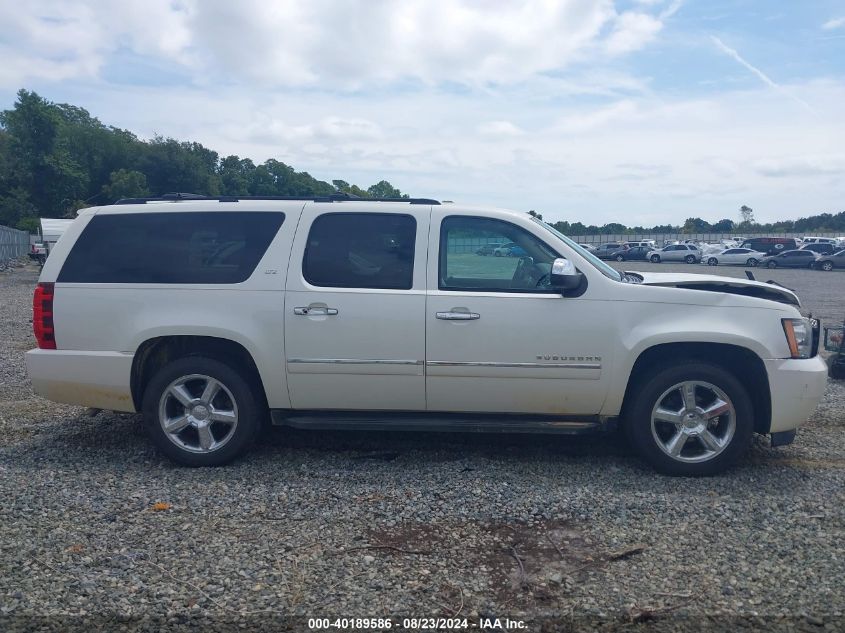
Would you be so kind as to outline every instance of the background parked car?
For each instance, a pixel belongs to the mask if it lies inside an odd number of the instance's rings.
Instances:
[[[825,255],[832,254],[840,250],[835,244],[828,242],[811,242],[803,245],[799,250],[809,250],[821,255]]]
[[[712,266],[721,265],[740,265],[752,267],[756,266],[766,255],[765,253],[757,252],[751,249],[745,248],[728,248],[717,253],[707,254],[703,257],[702,262]]]
[[[497,247],[498,249],[503,245],[498,243],[491,244],[485,244],[475,251],[477,255],[485,256],[492,255]]]
[[[740,246],[744,248],[750,248],[756,251],[765,253],[769,256],[791,250],[796,250],[800,246],[795,238],[771,237],[761,237],[759,238],[752,238],[744,241]]]
[[[701,252],[696,246],[689,244],[675,244],[666,246],[659,250],[653,250],[649,252],[647,256],[649,261],[655,263],[675,261],[678,262],[682,261],[691,264],[701,261]]]
[[[527,255],[526,251],[516,243],[511,242],[493,249],[493,255],[495,256],[522,257]]]
[[[645,247],[653,250],[656,248],[656,244],[654,240],[645,240],[641,241],[632,241],[624,242],[622,246],[627,246],[628,248],[641,247]]]
[[[805,236],[802,240],[803,244],[828,244],[837,245],[839,241],[838,238],[817,237],[813,236]]]
[[[648,246],[635,246],[630,248],[620,249],[610,255],[611,258],[619,262],[631,260],[640,260],[644,261],[647,260],[648,254],[652,251],[652,247]]]
[[[627,247],[620,243],[605,243],[607,244],[602,244],[597,247],[593,254],[602,259],[611,259],[613,254],[620,250],[622,250]]]
[[[841,250],[833,254],[823,255],[817,258],[814,264],[814,268],[825,271],[830,271],[836,268],[845,268],[845,250]]]
[[[29,258],[33,260],[38,262],[42,267],[47,257],[47,251],[46,246],[42,243],[36,243],[31,245],[31,248],[29,254]]]
[[[775,255],[768,255],[761,260],[758,265],[770,268],[784,267],[795,268],[808,268],[815,264],[817,255],[815,252],[807,250],[791,250]]]

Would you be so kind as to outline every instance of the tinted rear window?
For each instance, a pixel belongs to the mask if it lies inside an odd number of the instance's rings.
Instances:
[[[395,289],[410,289],[412,284],[416,230],[416,221],[412,216],[401,214],[375,213],[327,213],[316,218],[310,229],[303,262],[303,275],[311,285],[326,287]]]
[[[284,220],[284,214],[275,212],[243,212],[179,212],[97,215],[89,222],[68,256],[58,277],[58,282],[97,283],[229,284],[245,281],[253,272]]]

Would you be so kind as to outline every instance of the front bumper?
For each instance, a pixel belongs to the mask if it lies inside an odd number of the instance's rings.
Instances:
[[[808,419],[813,412],[823,396],[827,385],[827,364],[817,355],[809,359],[776,359],[763,361],[767,372],[771,395],[771,422],[769,432],[774,433],[795,429]]]
[[[129,412],[135,412],[130,386],[131,372],[134,355],[130,353],[64,350],[33,349],[26,353],[27,368],[35,393],[51,401],[109,410]]]

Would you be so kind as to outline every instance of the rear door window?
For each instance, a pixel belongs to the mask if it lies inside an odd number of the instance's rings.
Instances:
[[[72,248],[58,276],[57,282],[84,283],[228,284],[241,283],[250,277],[284,221],[284,214],[279,212],[238,212],[184,212],[109,214],[94,216]]]
[[[416,231],[415,217],[404,214],[374,213],[326,213],[316,218],[311,226],[305,251],[302,270],[306,281],[314,286],[348,288],[387,289],[412,289]]]

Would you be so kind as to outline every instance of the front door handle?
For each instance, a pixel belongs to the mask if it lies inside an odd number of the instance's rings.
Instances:
[[[443,312],[436,312],[436,318],[442,320],[476,320],[480,318],[480,313],[457,311],[445,311]]]
[[[318,307],[294,307],[294,314],[304,316],[333,316],[338,314],[338,310],[334,308],[322,307]]]

